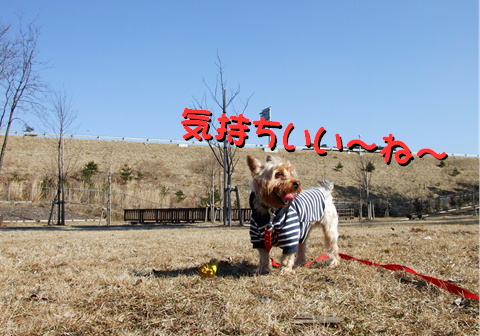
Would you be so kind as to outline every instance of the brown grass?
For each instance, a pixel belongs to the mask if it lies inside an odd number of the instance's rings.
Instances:
[[[257,254],[250,247],[247,228],[231,228],[198,226],[186,228],[159,228],[154,230],[54,231],[2,231],[0,237],[0,334],[7,335],[302,335],[478,335],[478,300],[455,301],[458,297],[423,281],[414,275],[366,266],[354,261],[343,261],[337,269],[326,269],[322,262],[298,270],[295,276],[281,277],[275,272],[267,276],[253,276]],[[459,281],[458,285],[478,294],[479,238],[479,225],[450,224],[440,221],[425,222],[421,230],[412,230],[412,223],[369,226],[341,226],[340,248],[343,253],[383,264],[396,263],[408,266],[422,274]],[[345,319],[336,327],[326,327],[320,324],[295,325],[294,317],[329,315]],[[218,277],[211,279],[200,278],[197,273],[198,268],[213,259],[219,260]],[[315,230],[311,239],[311,258],[324,253],[320,230]],[[274,249],[277,258],[280,250]]]

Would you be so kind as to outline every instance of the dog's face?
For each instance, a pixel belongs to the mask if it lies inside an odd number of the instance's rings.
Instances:
[[[288,202],[293,199],[293,194],[297,194],[301,191],[300,182],[297,178],[295,171],[289,161],[275,156],[268,156],[266,161],[263,165],[259,160],[247,155],[247,162],[253,177],[253,189],[262,203],[270,207],[278,208],[287,206]]]

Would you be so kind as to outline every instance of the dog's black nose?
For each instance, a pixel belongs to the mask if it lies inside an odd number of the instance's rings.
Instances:
[[[294,183],[293,181],[293,185],[296,189],[297,188],[300,186],[300,182],[299,181],[295,181]]]

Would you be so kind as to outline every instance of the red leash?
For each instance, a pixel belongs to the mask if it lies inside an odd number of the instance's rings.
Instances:
[[[395,271],[405,271],[417,275],[421,277],[427,281],[439,287],[452,293],[460,296],[466,298],[475,299],[479,300],[480,298],[479,296],[460,287],[456,285],[449,282],[428,276],[423,275],[418,273],[412,269],[402,265],[392,264],[387,264],[383,265],[371,262],[371,261],[359,259],[345,254],[338,254],[342,259],[351,260],[355,260],[366,265],[380,267],[390,270]],[[304,265],[309,266],[315,262],[319,260],[330,258],[325,254]],[[273,268],[274,267],[280,267],[280,265],[271,258]]]

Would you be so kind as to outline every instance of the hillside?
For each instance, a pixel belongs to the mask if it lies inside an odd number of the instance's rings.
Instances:
[[[173,144],[143,143],[135,142],[69,139],[67,143],[68,152],[66,159],[69,169],[69,186],[73,188],[83,188],[84,184],[81,179],[81,171],[88,162],[92,161],[98,165],[98,173],[92,177],[92,189],[104,189],[111,161],[114,182],[113,190],[164,204],[168,206],[198,206],[211,189],[212,173],[212,166],[214,166],[214,179],[216,187],[221,179],[218,165],[214,163],[209,146],[193,146],[183,147]],[[388,199],[404,199],[429,198],[456,192],[478,190],[479,178],[479,158],[450,157],[445,160],[445,166],[441,167],[440,162],[428,155],[423,158],[416,157],[406,168],[393,161],[387,166],[380,154],[364,154],[363,159],[372,160],[376,170],[370,175],[372,198],[378,202]],[[304,187],[312,186],[322,179],[329,179],[336,184],[335,195],[336,201],[357,202],[359,193],[359,157],[358,153],[330,152],[325,156],[320,156],[311,150],[301,150],[290,153],[280,149],[275,155],[284,156],[293,162]],[[16,185],[28,188],[55,181],[56,154],[55,147],[55,139],[41,137],[19,136],[11,136],[5,159],[4,169],[0,177],[2,185]],[[233,176],[233,185],[239,187],[243,207],[247,205],[247,199],[250,188],[251,177],[245,162],[247,153],[263,160],[268,154],[260,148],[243,148],[237,150],[238,163]],[[130,171],[132,180],[126,182],[122,181],[121,173],[122,169]],[[337,169],[340,164],[343,168]]]

